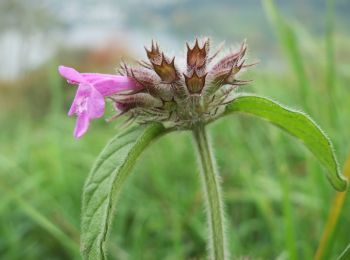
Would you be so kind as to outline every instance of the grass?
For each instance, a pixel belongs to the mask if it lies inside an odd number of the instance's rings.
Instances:
[[[63,85],[56,73],[56,61],[51,61],[48,80],[42,87],[50,87],[51,101],[43,116],[28,116],[26,106],[19,107],[15,114],[7,116],[2,110],[0,145],[0,256],[4,259],[79,259],[78,252],[79,230],[82,186],[94,159],[105,144],[118,130],[102,121],[94,122],[89,132],[82,140],[76,141],[71,137],[75,121],[65,116],[66,107],[62,93]],[[335,192],[324,177],[324,171],[309,152],[299,143],[279,130],[254,118],[242,116],[232,116],[213,124],[211,128],[216,155],[223,182],[223,193],[226,204],[229,247],[234,257],[247,256],[253,259],[313,259],[329,214]],[[197,168],[190,133],[178,133],[163,138],[143,155],[123,192],[111,236],[110,255],[112,259],[196,259],[205,257],[206,228]],[[265,1],[269,16],[278,19],[274,21],[281,51],[286,53],[285,62],[291,64],[291,69],[280,73],[261,71],[262,66],[257,66],[244,77],[253,78],[254,82],[249,91],[274,98],[284,104],[306,110],[330,136],[334,143],[341,166],[345,162],[349,148],[349,131],[350,91],[347,83],[350,78],[343,61],[333,62],[336,51],[334,44],[334,33],[327,33],[324,46],[309,42],[317,54],[305,53],[296,27],[284,20],[271,1]],[[343,208],[338,215],[330,213],[336,220],[324,259],[333,259],[341,253],[350,242],[348,232],[350,207],[344,196]],[[312,55],[313,59],[303,59],[308,55]],[[33,103],[33,107],[41,104]]]
[[[345,201],[347,197],[347,192],[342,192],[335,195],[331,205],[332,205],[329,210],[329,214],[328,219],[325,226],[315,255],[315,259],[324,259],[329,255],[329,251],[333,244],[337,239],[333,237],[334,233],[336,230],[339,221],[339,217],[343,208]],[[346,177],[350,180],[350,157],[348,157],[345,163],[343,172]]]

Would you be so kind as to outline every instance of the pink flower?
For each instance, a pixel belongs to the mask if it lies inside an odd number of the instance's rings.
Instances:
[[[142,87],[137,82],[130,77],[106,74],[92,73],[80,73],[74,69],[63,66],[59,66],[59,72],[69,83],[78,85],[78,87],[74,100],[68,113],[69,116],[76,115],[77,117],[76,126],[74,132],[74,138],[80,138],[87,131],[91,119],[102,117],[105,109],[105,102],[104,97],[112,95],[123,91],[139,89]]]

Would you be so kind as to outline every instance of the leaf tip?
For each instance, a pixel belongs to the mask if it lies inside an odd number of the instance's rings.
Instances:
[[[340,175],[338,179],[336,179],[330,180],[331,183],[334,188],[339,192],[343,192],[347,190],[348,186],[348,182],[349,182],[347,178],[346,178],[342,175]]]

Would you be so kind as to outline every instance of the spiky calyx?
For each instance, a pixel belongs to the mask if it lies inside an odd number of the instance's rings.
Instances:
[[[216,51],[213,55],[210,55],[209,40],[208,38],[200,40],[196,39],[192,49],[187,42],[187,62],[185,71],[181,72],[175,61],[175,57],[171,58],[167,57],[160,49],[157,43],[152,42],[151,50],[145,48],[148,57],[148,61],[140,61],[138,67],[130,67],[124,64],[121,68],[120,73],[127,76],[131,77],[143,87],[135,92],[121,93],[110,97],[115,103],[116,109],[120,112],[117,116],[123,114],[129,115],[130,119],[136,120],[140,123],[144,122],[155,121],[161,122],[182,128],[189,129],[198,122],[205,123],[218,117],[228,103],[234,99],[234,90],[239,86],[245,85],[249,81],[241,81],[236,79],[236,75],[241,71],[241,69],[251,65],[245,65],[245,55],[247,47],[245,42],[242,43],[239,50],[230,53],[224,56],[212,65],[214,58],[216,59],[220,50]]]

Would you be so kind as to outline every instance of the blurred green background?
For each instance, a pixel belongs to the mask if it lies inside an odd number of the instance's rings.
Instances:
[[[185,0],[77,1],[1,0],[0,7],[0,259],[79,259],[79,229],[82,187],[93,161],[106,143],[118,130],[118,122],[107,123],[103,120],[94,121],[87,135],[76,141],[72,136],[75,120],[66,116],[75,88],[67,84],[57,73],[57,65],[63,64],[85,71],[114,73],[122,58],[131,63],[136,59],[145,57],[143,46],[149,46],[151,39],[157,39],[168,54],[184,54],[186,40],[193,41],[196,36],[211,36],[213,45],[226,41],[226,47],[236,47],[243,39],[247,39],[250,61],[260,60],[259,64],[240,77],[255,80],[245,91],[269,96],[291,107],[305,111],[330,135],[342,168],[350,149],[350,4],[349,0],[277,1],[215,1]],[[336,193],[325,178],[325,171],[311,154],[298,141],[258,119],[244,116],[231,116],[213,124],[210,128],[220,171],[222,175],[227,217],[227,230],[230,250],[235,259],[312,259],[316,251]],[[111,259],[204,259],[206,251],[206,224],[195,159],[190,133],[177,133],[162,138],[143,154],[125,188],[118,206],[109,250]],[[350,208],[348,199],[326,246],[324,259],[335,259],[350,242]]]

